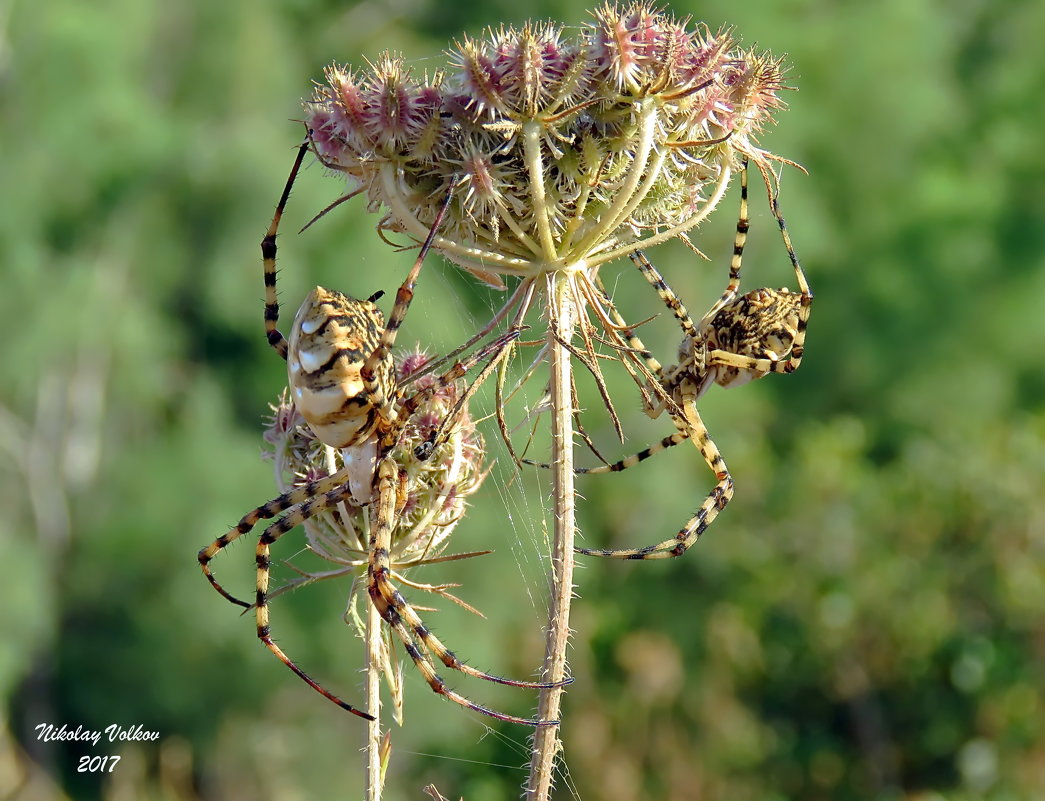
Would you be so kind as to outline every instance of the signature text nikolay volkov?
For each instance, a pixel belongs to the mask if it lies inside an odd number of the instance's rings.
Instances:
[[[106,742],[112,743],[119,742],[151,742],[159,740],[159,733],[147,730],[140,724],[130,727],[125,727],[114,723],[101,730],[95,730],[79,725],[73,728],[66,724],[59,726],[48,723],[41,723],[36,726],[37,740],[45,742],[90,742],[92,746],[97,746],[104,736]]]

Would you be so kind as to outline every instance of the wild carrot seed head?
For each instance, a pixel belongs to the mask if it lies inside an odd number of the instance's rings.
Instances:
[[[365,190],[372,208],[385,208],[380,227],[422,238],[435,218],[453,176],[459,177],[453,204],[434,246],[462,266],[495,283],[494,274],[531,275],[549,270],[589,268],[625,254],[657,236],[658,242],[697,224],[713,207],[742,156],[763,164],[768,156],[754,140],[781,104],[782,72],[779,59],[740,47],[729,29],[713,33],[640,2],[624,6],[607,3],[593,12],[593,20],[574,37],[552,22],[490,29],[483,38],[464,37],[451,46],[447,71],[417,77],[401,56],[385,53],[359,73],[333,65],[305,108],[319,157]]]

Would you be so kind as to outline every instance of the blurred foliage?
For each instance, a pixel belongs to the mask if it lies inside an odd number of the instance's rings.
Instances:
[[[706,398],[701,410],[737,481],[737,497],[696,550],[671,563],[583,563],[575,606],[573,672],[563,728],[568,759],[558,796],[598,799],[1026,799],[1045,796],[1045,377],[1040,352],[1045,336],[1045,156],[1039,142],[1045,126],[1045,5],[1028,1],[715,3],[673,7],[791,57],[789,107],[763,144],[810,168],[784,174],[782,205],[817,296],[802,370]],[[298,100],[330,60],[358,62],[388,47],[433,65],[452,35],[551,13],[573,25],[586,19],[582,2],[443,4],[414,0],[137,3],[130,0],[47,0],[0,7],[0,167],[5,381],[0,389],[0,560],[5,565],[0,646],[0,796],[22,799],[298,799],[360,794],[362,726],[309,691],[256,643],[252,626],[205,586],[194,552],[274,492],[269,468],[258,459],[261,415],[286,379],[262,337],[259,242],[299,140]],[[488,621],[457,611],[428,613],[443,638],[477,665],[524,677],[540,662],[544,582],[542,484],[499,470],[455,538],[455,551],[494,546],[499,553],[418,574],[423,581],[458,581]],[[407,728],[395,734],[388,797],[419,798],[426,782],[470,801],[515,797],[525,774],[527,731],[495,728],[433,696],[408,666]],[[668,537],[698,504],[711,479],[696,453],[684,446],[624,474],[583,478],[582,527],[588,542],[638,545]],[[282,293],[290,307],[317,281],[362,296],[396,287],[411,259],[379,242],[366,215],[350,203],[302,236],[282,236]],[[357,689],[361,648],[340,619],[347,587],[318,586],[279,601],[273,620],[282,643],[337,692]],[[461,341],[498,299],[433,259],[403,334],[444,351]],[[711,265],[676,247],[654,255],[676,290],[697,310],[721,292],[734,222],[724,210],[697,235]],[[113,751],[37,741],[35,725],[142,725],[161,734],[159,743],[119,748],[125,759],[111,776],[76,773],[78,756]],[[784,283],[789,271],[765,205],[759,204],[745,266],[747,286]],[[285,231],[301,225],[339,192],[314,166],[299,181]],[[634,320],[663,311],[633,269],[603,271]],[[668,422],[645,420],[633,393],[620,399],[631,452],[667,433]],[[533,698],[524,691],[454,682],[479,700],[524,714]],[[253,554],[241,545],[216,565],[222,577],[249,589]],[[679,334],[663,313],[643,337],[667,361]],[[588,430],[609,451],[612,433],[594,413]]]

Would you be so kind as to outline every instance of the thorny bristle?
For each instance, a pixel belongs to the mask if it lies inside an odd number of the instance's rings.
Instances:
[[[305,109],[317,152],[326,165],[347,175],[366,190],[371,208],[388,207],[379,226],[422,239],[435,219],[453,177],[459,178],[448,215],[433,246],[475,274],[532,275],[549,270],[589,268],[693,227],[713,208],[742,157],[763,166],[771,157],[754,140],[781,104],[782,65],[774,56],[741,48],[729,29],[715,33],[641,2],[628,5],[603,4],[578,36],[570,37],[553,22],[490,29],[482,38],[463,37],[451,48],[449,71],[418,81],[397,54],[382,54],[359,76],[342,67],[330,67]]]

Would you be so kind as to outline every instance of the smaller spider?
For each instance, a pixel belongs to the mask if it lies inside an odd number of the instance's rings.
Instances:
[[[575,472],[590,474],[621,471],[687,439],[691,439],[714,474],[717,482],[698,510],[673,538],[637,549],[609,549],[577,548],[578,553],[624,559],[653,559],[678,557],[693,545],[733,497],[734,482],[697,409],[697,400],[715,383],[725,387],[738,386],[771,373],[792,373],[802,361],[806,327],[813,296],[793,247],[769,176],[762,172],[770,191],[770,204],[797,279],[799,290],[760,288],[739,296],[741,265],[749,227],[748,206],[748,163],[744,160],[741,173],[741,200],[727,289],[696,325],[681,301],[641,250],[631,255],[632,260],[677,319],[684,334],[678,350],[678,363],[665,368],[657,361],[634,332],[621,321],[607,295],[603,299],[615,315],[634,354],[638,354],[655,380],[649,383],[656,403],[644,397],[647,414],[654,419],[666,411],[678,431],[650,447],[610,465],[579,469]]]
[[[310,686],[337,705],[361,717],[373,719],[325,689],[298,667],[273,640],[269,619],[270,546],[291,529],[350,497],[358,505],[372,504],[373,517],[368,548],[367,590],[372,603],[403,643],[406,651],[434,691],[465,707],[500,720],[536,726],[555,725],[558,721],[520,718],[484,707],[451,690],[435,670],[430,653],[447,667],[489,681],[523,688],[549,688],[568,683],[517,681],[488,674],[465,664],[430,631],[390,579],[389,555],[391,540],[401,506],[405,477],[390,454],[419,406],[439,389],[447,387],[483,361],[488,362],[426,442],[417,448],[418,458],[424,458],[447,437],[464,404],[508,351],[506,346],[518,338],[520,330],[511,329],[410,396],[397,382],[391,353],[398,330],[408,310],[421,267],[452,198],[453,181],[447,191],[446,200],[404,283],[400,286],[387,325],[375,302],[382,292],[362,301],[317,286],[299,309],[288,339],[279,332],[276,287],[276,234],[289,194],[311,140],[302,144],[262,246],[266,292],[265,319],[268,342],[286,360],[293,401],[315,435],[323,444],[342,450],[346,467],[333,474],[314,480],[246,513],[236,526],[197,554],[203,573],[218,592],[232,603],[255,611],[258,636],[268,649]],[[279,518],[263,531],[256,548],[257,577],[255,601],[252,605],[231,595],[216,581],[209,563],[222,550],[265,519]]]

